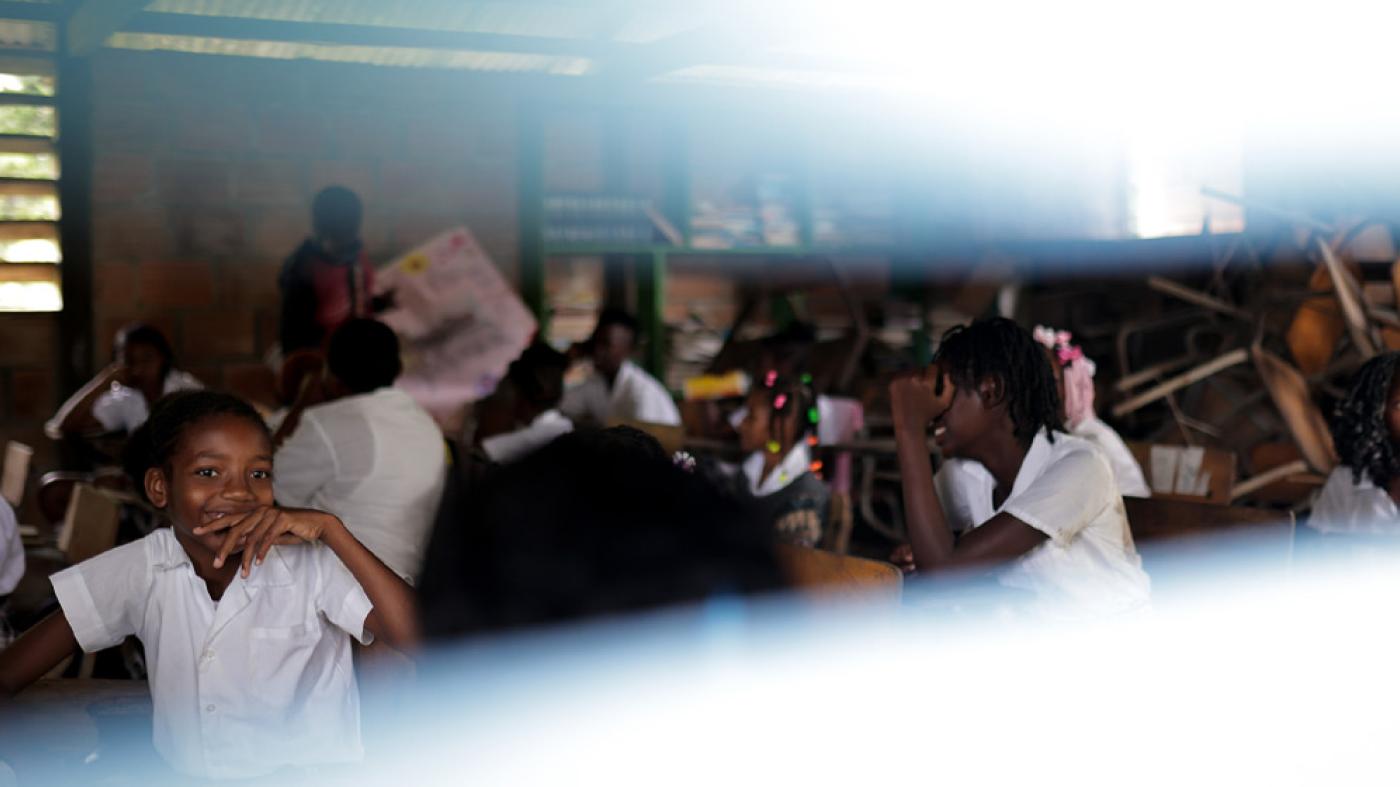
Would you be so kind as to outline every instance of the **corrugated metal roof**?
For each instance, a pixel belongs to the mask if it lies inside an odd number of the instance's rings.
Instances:
[[[334,45],[236,40],[215,38],[126,33],[118,33],[109,38],[108,45],[117,48],[141,50],[160,50],[199,54],[243,56],[293,60],[302,59],[403,67],[462,69],[475,71],[540,73],[565,76],[582,76],[591,72],[595,65],[588,58],[531,54]]]

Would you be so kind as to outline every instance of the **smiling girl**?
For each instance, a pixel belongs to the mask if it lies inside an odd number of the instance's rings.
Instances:
[[[1050,364],[1030,333],[1009,320],[997,318],[951,329],[943,338],[932,366],[917,375],[897,379],[890,388],[910,545],[896,552],[895,560],[926,573],[971,566],[993,567],[1001,585],[1026,591],[1073,614],[1112,613],[1136,608],[1146,603],[1149,583],[1138,558],[1111,466],[1095,445],[1064,433],[1060,399]],[[927,442],[930,429],[944,461],[937,474],[933,474]]]
[[[274,506],[272,452],[268,431],[256,412],[240,399],[222,394],[191,391],[162,399],[128,446],[128,470],[151,504],[164,511],[171,525],[56,574],[52,580],[61,608],[0,653],[0,696],[10,696],[39,678],[80,645],[88,653],[110,647],[135,634],[146,648],[154,710],[155,747],[175,769],[201,777],[245,779],[284,767],[346,761],[361,757],[357,687],[351,662],[350,636],[367,644],[376,636],[401,649],[415,640],[414,602],[410,588],[350,535],[338,518],[322,512]]]

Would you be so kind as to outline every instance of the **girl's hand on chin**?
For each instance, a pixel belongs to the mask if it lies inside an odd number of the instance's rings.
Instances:
[[[328,527],[338,525],[340,521],[330,514],[316,510],[269,507],[261,507],[237,517],[230,517],[193,529],[196,535],[213,532],[225,531],[224,540],[213,561],[214,568],[219,568],[238,547],[242,546],[241,573],[246,579],[255,563],[261,564],[272,546],[319,541]]]

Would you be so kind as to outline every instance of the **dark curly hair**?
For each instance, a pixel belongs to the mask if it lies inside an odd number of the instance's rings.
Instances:
[[[1393,477],[1400,476],[1400,456],[1388,430],[1385,411],[1396,369],[1400,366],[1400,352],[1387,352],[1366,362],[1355,375],[1349,393],[1335,410],[1333,432],[1336,448],[1341,462],[1352,469],[1354,482],[1359,483],[1364,473],[1377,487],[1385,488]]]
[[[271,441],[271,436],[264,421],[253,407],[238,397],[229,394],[206,391],[182,391],[165,396],[155,403],[148,418],[129,438],[122,454],[123,469],[144,499],[145,495],[145,476],[148,469],[155,467],[168,468],[172,457],[178,451],[180,442],[189,428],[205,420],[220,416],[231,416],[243,418],[253,424]]]
[[[934,360],[941,364],[957,387],[973,388],[979,382],[990,377],[1000,381],[1016,438],[1024,445],[1029,445],[1041,428],[1048,429],[1052,443],[1055,431],[1064,431],[1062,406],[1053,371],[1043,349],[1027,330],[1008,319],[998,317],[976,321],[968,326],[955,326],[944,333]]]

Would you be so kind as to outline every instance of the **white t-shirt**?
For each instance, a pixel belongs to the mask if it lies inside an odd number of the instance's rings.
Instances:
[[[426,411],[406,393],[396,388],[385,388],[366,394],[353,396],[305,409],[299,424],[274,457],[274,491],[279,504],[325,510],[338,516],[356,537],[393,571],[411,582],[418,574],[447,477],[447,451],[441,430]]]
[[[25,555],[15,513],[7,501],[0,499],[0,596],[9,595],[19,583],[25,572]]]
[[[1360,483],[1354,482],[1352,468],[1342,465],[1332,471],[1313,506],[1307,525],[1319,532],[1380,535],[1400,535],[1400,509],[1386,491],[1375,486],[1364,471]]]
[[[615,420],[651,423],[665,425],[681,425],[680,413],[667,389],[657,380],[633,362],[624,361],[610,390],[601,374],[593,373],[581,383],[567,390],[558,409],[573,422],[603,425]]]
[[[119,431],[133,432],[147,420],[149,413],[148,406],[144,396],[139,390],[114,382],[108,391],[104,392],[93,404],[93,415],[106,431]],[[195,377],[181,370],[171,370],[165,377],[162,390],[162,396],[179,391],[203,389],[203,385]]]
[[[368,645],[364,622],[372,606],[361,587],[330,549],[318,544],[273,547],[264,563],[254,567],[247,581],[237,575],[216,604],[172,530],[163,528],[140,540],[113,549],[52,576],[54,591],[81,647],[88,653],[116,645],[133,633],[145,646],[154,711],[154,747],[178,771],[204,778],[250,778],[284,767],[350,761],[362,758],[358,691],[351,658],[350,635]]]
[[[492,436],[482,441],[482,449],[492,461],[502,464],[513,462],[524,457],[545,446],[558,437],[573,431],[573,424],[557,410],[551,409],[540,414],[526,427],[510,432]]]
[[[794,481],[809,471],[811,463],[811,454],[805,442],[798,442],[788,453],[780,463],[768,476],[760,481],[764,464],[764,455],[761,451],[750,454],[740,466],[740,470],[748,482],[750,492],[756,497],[766,497],[784,489]]]
[[[1095,416],[1085,420],[1072,429],[1072,434],[1090,441],[1097,445],[1111,465],[1119,492],[1123,497],[1151,498],[1151,491],[1141,467],[1122,438],[1107,424]]]
[[[975,528],[1002,511],[1046,534],[1049,538],[998,574],[1001,585],[1034,592],[1041,599],[1070,614],[1109,614],[1132,610],[1147,604],[1151,586],[1134,546],[1121,496],[1117,492],[1111,467],[1100,451],[1088,441],[1058,432],[1052,445],[1044,430],[1034,438],[1009,495],[999,508],[992,504],[996,481],[981,463],[968,460],[948,460],[935,475],[935,483],[945,515],[954,531]]]

